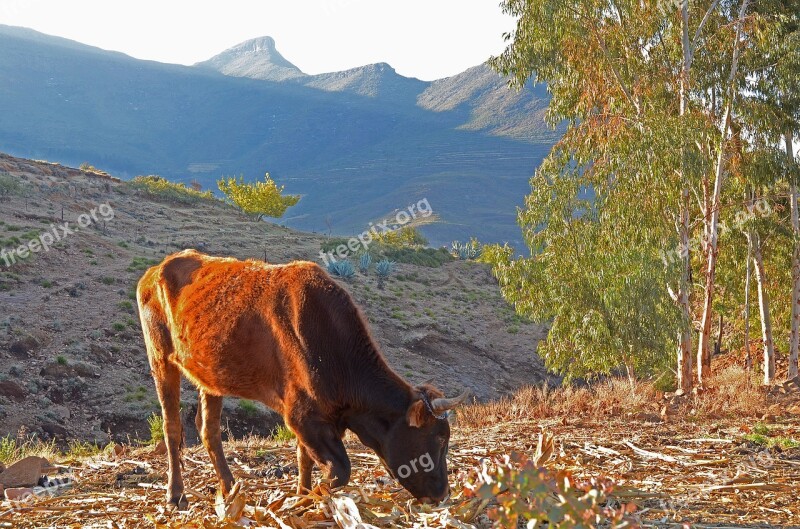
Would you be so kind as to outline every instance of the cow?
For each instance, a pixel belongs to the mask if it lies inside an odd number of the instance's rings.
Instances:
[[[346,430],[353,431],[362,443],[374,451],[390,474],[420,502],[438,503],[449,495],[446,458],[450,434],[448,412],[466,399],[467,393],[449,399],[429,383],[413,387],[388,367],[362,315],[347,291],[315,263],[299,261],[283,265],[208,256],[191,249],[173,254],[144,273],[137,286],[137,300],[148,358],[161,407],[168,460],[167,503],[182,510],[187,506],[180,466],[183,431],[180,413],[181,373],[199,389],[196,428],[214,466],[220,493],[227,496],[235,482],[223,452],[220,425],[223,395],[258,401],[278,412],[297,438],[298,494],[311,490],[313,464],[318,465],[333,488],[348,484],[352,468],[342,440]]]

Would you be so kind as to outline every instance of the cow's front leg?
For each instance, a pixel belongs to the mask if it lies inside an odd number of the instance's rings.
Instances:
[[[298,495],[308,493],[311,489],[313,464],[314,463],[304,445],[298,440],[297,447],[298,473],[299,474],[297,491]]]
[[[332,487],[340,487],[345,485],[349,482],[351,473],[351,465],[341,438],[332,426],[324,422],[305,419],[295,423],[290,423],[290,427],[294,430],[298,438],[298,446],[302,446],[303,450],[298,448],[298,464],[300,475],[298,489],[301,493],[303,488],[310,488],[311,483],[310,474],[311,466],[306,458],[309,458],[323,470],[325,478],[329,480]]]

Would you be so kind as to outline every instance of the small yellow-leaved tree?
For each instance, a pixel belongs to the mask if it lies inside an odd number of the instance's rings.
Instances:
[[[300,195],[283,195],[284,186],[278,186],[271,178],[267,172],[264,181],[258,181],[251,183],[245,183],[243,175],[238,178],[232,177],[224,177],[217,182],[218,187],[232,203],[238,206],[245,213],[254,216],[257,221],[265,217],[281,218],[288,208],[296,204],[300,199]]]

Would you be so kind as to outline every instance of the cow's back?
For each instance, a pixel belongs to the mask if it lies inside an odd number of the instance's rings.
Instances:
[[[193,251],[184,251],[169,257],[142,276],[137,293],[149,354],[166,354],[169,361],[179,366],[186,377],[211,394],[233,396],[263,401],[281,413],[285,399],[293,399],[297,392],[331,392],[334,387],[322,387],[344,364],[341,350],[359,342],[371,342],[358,311],[345,291],[315,263],[299,262],[283,265],[269,265],[259,262],[209,257]],[[336,378],[340,382],[352,376],[343,370]]]

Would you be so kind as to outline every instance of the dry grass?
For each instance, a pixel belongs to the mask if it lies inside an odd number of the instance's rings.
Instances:
[[[748,372],[741,367],[734,365],[726,368],[714,374],[709,382],[707,390],[694,398],[691,403],[698,414],[708,418],[737,416],[744,417],[758,417],[764,414],[770,405],[767,389],[761,385],[760,376],[752,372]]]
[[[771,403],[767,389],[759,384],[759,377],[735,365],[724,368],[711,378],[705,391],[680,399],[669,399],[669,395],[658,391],[650,381],[637,381],[632,383],[626,378],[613,378],[588,386],[569,386],[556,388],[540,387],[526,387],[519,390],[512,396],[484,404],[473,404],[458,410],[458,424],[467,428],[480,428],[503,422],[525,421],[558,418],[564,419],[577,418],[584,420],[605,420],[609,418],[644,413],[659,414],[664,405],[675,405],[673,412],[679,415],[709,418],[726,417],[758,417],[765,413]]]
[[[632,384],[626,379],[614,378],[589,386],[570,386],[555,388],[543,387],[526,387],[519,390],[512,396],[488,403],[465,406],[458,410],[458,424],[463,427],[482,427],[503,422],[535,420],[564,417],[581,417],[585,419],[600,419],[610,416],[616,416],[623,412],[641,412],[658,398],[657,392],[650,383],[640,382]]]

